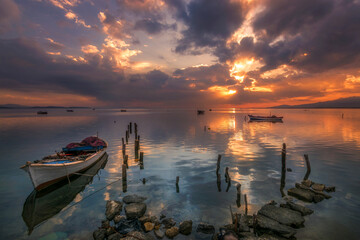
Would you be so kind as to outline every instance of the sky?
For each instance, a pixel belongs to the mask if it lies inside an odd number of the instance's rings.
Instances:
[[[143,0],[0,0],[0,104],[17,104],[35,106],[152,107],[194,107],[267,107],[285,104],[292,105],[332,100],[344,97],[360,96],[360,0]]]

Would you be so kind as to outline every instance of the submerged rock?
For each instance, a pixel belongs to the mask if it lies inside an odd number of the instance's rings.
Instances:
[[[146,204],[142,203],[132,203],[125,206],[125,213],[127,218],[130,219],[138,218],[142,217],[145,213],[146,209]]]
[[[117,232],[118,232],[125,235],[126,234],[130,232],[136,231],[140,231],[141,230],[141,226],[140,222],[136,219],[122,219],[116,226],[116,228]]]
[[[111,235],[108,237],[108,240],[118,240],[122,239],[123,235],[119,233],[115,233]]]
[[[119,213],[123,210],[122,209],[123,204],[119,201],[109,200],[106,204],[106,210],[105,214],[107,219],[111,221],[115,216],[116,215],[121,214]]]
[[[197,232],[201,232],[205,234],[212,234],[216,231],[215,230],[214,226],[209,224],[203,223],[199,223],[196,230]]]
[[[304,206],[291,202],[287,202],[286,204],[281,204],[280,206],[285,208],[289,208],[295,211],[300,212],[302,216],[309,215],[313,213],[313,210],[310,209]]]
[[[166,218],[164,219],[163,219],[161,223],[164,224],[165,228],[170,228],[176,225],[176,223],[173,218]]]
[[[320,195],[315,195],[314,198],[313,202],[314,201],[316,203],[323,201],[325,198],[324,196]]]
[[[146,222],[145,224],[144,222],[144,228],[145,232],[148,232],[153,230],[155,225],[155,224],[150,222]]]
[[[315,183],[311,185],[312,188],[317,191],[323,191],[325,189],[325,185],[323,184],[321,184]]]
[[[93,236],[94,240],[104,240],[106,237],[106,229],[97,229],[99,230],[95,230],[93,233]]]
[[[184,221],[179,224],[179,232],[184,235],[188,235],[191,234],[192,230],[192,220],[186,220],[188,221]]]
[[[104,228],[105,229],[110,227],[110,222],[107,220],[103,220],[102,219],[101,228]]]
[[[299,227],[302,226],[305,221],[305,220],[301,215],[299,212],[291,210],[292,209],[278,207],[271,205],[264,205],[258,212],[258,214],[268,217],[282,224],[289,226]]]
[[[279,234],[284,237],[289,238],[294,235],[295,235],[296,231],[296,230],[288,226],[280,224],[280,223],[272,219],[262,215],[258,214],[256,218],[257,218],[257,230],[259,230],[266,233],[267,232],[271,232]]]
[[[312,181],[307,179],[308,180],[304,180],[300,183],[303,184],[305,186],[309,188],[309,186],[310,188],[313,183]]]
[[[145,240],[146,238],[144,234],[138,231],[131,231],[133,232],[128,232],[130,233],[126,234],[126,237],[122,239],[127,240],[137,240],[142,239],[140,240]]]
[[[165,235],[165,234],[162,230],[158,229],[153,231],[155,232],[154,233],[157,238],[162,239]]]
[[[116,224],[125,219],[126,219],[126,217],[121,215],[116,215],[113,220],[115,224]]]
[[[167,229],[165,233],[168,238],[173,238],[177,235],[179,234],[179,228],[175,227],[170,227],[172,228]]]
[[[135,194],[131,194],[133,195],[128,195],[123,198],[123,202],[127,204],[134,203],[140,203],[146,200],[148,198],[140,196],[139,196]]]
[[[335,192],[335,186],[326,186],[325,189],[326,192]]]
[[[310,202],[312,202],[314,198],[315,194],[309,190],[297,188],[290,188],[292,189],[288,189],[288,195],[298,198],[298,199]]]

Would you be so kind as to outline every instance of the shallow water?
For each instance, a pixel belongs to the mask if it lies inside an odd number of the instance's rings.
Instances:
[[[1,154],[0,187],[1,239],[92,239],[92,232],[99,226],[104,218],[106,200],[119,199],[130,192],[147,196],[147,212],[158,216],[162,213],[178,221],[192,219],[195,225],[201,221],[219,226],[230,222],[229,205],[235,211],[244,213],[244,202],[239,209],[236,203],[236,184],[241,183],[242,194],[247,194],[249,205],[249,214],[256,212],[262,205],[270,200],[280,200],[281,154],[282,143],[287,143],[287,167],[293,170],[286,173],[285,192],[304,177],[306,169],[302,154],[309,154],[312,170],[309,178],[313,181],[336,186],[336,192],[331,194],[333,198],[317,204],[305,204],[316,211],[313,215],[305,217],[305,227],[298,230],[297,239],[356,239],[360,231],[360,178],[358,172],[360,168],[360,110],[354,109],[289,110],[249,109],[217,109],[198,116],[195,110],[150,110],[134,109],[124,113],[117,109],[103,110],[75,109],[73,113],[60,109],[49,109],[47,116],[36,116],[36,110],[4,110],[0,111],[0,150]],[[23,164],[53,153],[70,142],[77,141],[96,133],[109,142],[107,163],[94,178],[76,180],[83,188],[73,184],[71,190],[64,189],[53,192],[53,196],[69,193],[69,197],[56,204],[58,211],[38,210],[37,214],[48,220],[36,225],[30,235],[22,216],[25,201],[33,197],[33,188],[29,176],[18,168]],[[134,134],[130,136],[127,152],[129,161],[127,192],[123,193],[123,186],[120,180],[122,159],[121,138],[125,136],[126,127],[129,122],[136,122],[139,127],[141,149],[144,153],[144,167],[142,171],[134,158]],[[284,123],[253,122],[243,119],[248,113],[269,114],[269,110],[273,114],[284,115]],[[221,169],[222,184],[220,193],[217,188],[215,169],[218,154],[222,154]],[[232,184],[227,193],[224,178],[224,167],[229,167]],[[52,206],[55,197],[47,195],[40,204]],[[180,176],[179,193],[176,192],[175,182],[176,176]],[[208,236],[193,234],[192,239],[208,239]],[[142,183],[141,178],[147,178],[146,184]]]

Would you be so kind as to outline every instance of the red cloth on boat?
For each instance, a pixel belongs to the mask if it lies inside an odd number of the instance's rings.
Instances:
[[[68,143],[70,144],[66,145],[66,148],[70,149],[83,146],[83,144],[79,143]]]
[[[81,144],[82,144],[86,146],[94,146],[92,147],[104,146],[105,148],[106,144],[106,143],[101,139],[97,137],[91,136],[92,137],[88,137],[83,140],[82,140]]]

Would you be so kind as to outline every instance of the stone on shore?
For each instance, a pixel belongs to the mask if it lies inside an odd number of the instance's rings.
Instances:
[[[296,231],[296,230],[288,226],[280,224],[280,223],[272,219],[262,215],[258,214],[256,218],[257,218],[257,229],[261,230],[263,232],[273,232],[279,234],[284,237],[289,238],[294,235],[295,235]]]
[[[122,239],[123,235],[119,233],[115,233],[111,235],[108,237],[108,240],[118,240]]]
[[[105,229],[110,227],[110,222],[107,220],[103,220],[102,219],[101,228],[104,228]]]
[[[314,183],[312,181],[307,179],[308,180],[304,180],[300,183],[306,186],[307,187],[312,187],[310,186]]]
[[[146,222],[145,224],[144,222],[144,228],[145,232],[149,232],[153,230],[155,225],[155,224],[150,222]]]
[[[260,236],[255,236],[254,233],[241,233],[241,235],[240,239],[243,240],[285,240],[287,239],[279,236],[276,236],[268,234],[264,234]]]
[[[144,234],[138,231],[134,231],[127,233],[125,238],[122,239],[125,240],[137,240],[142,239],[146,240],[144,239],[146,238]]]
[[[288,195],[292,196],[298,199],[310,202],[312,202],[314,198],[315,194],[309,190],[297,188],[290,188],[292,189],[288,189]]]
[[[282,207],[289,208],[295,211],[300,212],[302,216],[304,216],[309,215],[313,213],[313,210],[310,209],[304,206],[291,202],[287,202],[286,204],[281,204],[280,206]]]
[[[326,186],[325,189],[326,192],[335,192],[335,186]]]
[[[305,221],[305,220],[301,215],[299,212],[286,208],[277,207],[273,205],[264,205],[258,212],[259,215],[262,215],[272,219],[282,224],[289,226],[299,227],[302,226]]]
[[[140,203],[146,200],[148,198],[140,196],[139,196],[135,194],[131,194],[133,195],[128,195],[123,198],[123,202],[127,204],[136,203]]]
[[[155,236],[159,239],[162,239],[165,235],[163,231],[159,229],[155,230],[154,231]]]
[[[199,232],[206,234],[212,234],[216,231],[215,230],[214,226],[209,224],[203,223],[199,223],[197,227],[196,231]]]
[[[119,201],[109,200],[106,204],[106,210],[105,214],[107,219],[111,221],[115,216],[116,215],[121,214],[119,213],[123,210],[122,209],[123,204]]]
[[[165,228],[170,228],[176,225],[176,223],[173,218],[166,218],[164,219],[163,219],[161,223],[164,224]]]
[[[126,217],[121,215],[116,215],[113,220],[115,224],[116,224],[125,219],[126,219]]]
[[[325,185],[323,184],[322,184],[315,183],[311,185],[312,189],[316,190],[317,191],[323,191],[325,189]]]
[[[104,240],[106,237],[106,231],[107,233],[106,229],[97,229],[99,230],[95,230],[93,233],[93,236],[94,240]]]
[[[172,227],[168,229],[167,229],[165,233],[167,237],[171,239],[175,237],[175,236],[179,234],[179,228],[177,227]]]
[[[184,235],[188,235],[191,234],[192,230],[192,220],[186,220],[188,221],[184,221],[179,224],[179,232]]]
[[[133,219],[142,217],[145,213],[146,209],[146,204],[142,203],[132,203],[125,206],[125,213],[127,218],[129,219]]]
[[[151,217],[149,215],[145,214],[145,215],[139,218],[140,223],[143,224],[147,222],[151,222]]]
[[[314,198],[314,202],[317,203],[322,201],[326,198],[324,196],[320,195],[315,195]]]

